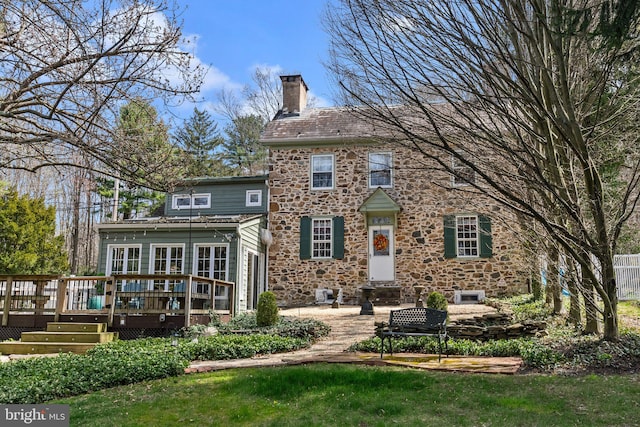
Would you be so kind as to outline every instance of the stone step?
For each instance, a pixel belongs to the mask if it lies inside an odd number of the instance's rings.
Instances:
[[[23,332],[21,335],[21,342],[40,342],[45,343],[49,342],[53,343],[57,342],[62,343],[103,343],[112,341],[117,337],[115,333],[111,332]]]
[[[0,343],[0,353],[5,355],[14,354],[41,354],[64,353],[70,352],[78,354],[82,354],[96,345],[96,343],[70,343],[66,342],[54,343],[50,342],[46,343],[39,342],[35,343],[29,342],[9,341]]]
[[[94,332],[98,333],[102,332],[106,332],[107,328],[107,323],[84,323],[62,322],[48,322],[46,332]]]

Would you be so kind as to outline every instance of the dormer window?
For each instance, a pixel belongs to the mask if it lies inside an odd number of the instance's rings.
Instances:
[[[211,195],[203,193],[201,194],[178,194],[172,196],[172,209],[180,210],[189,209],[205,209],[211,207]]]

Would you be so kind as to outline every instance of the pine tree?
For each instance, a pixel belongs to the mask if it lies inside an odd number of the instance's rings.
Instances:
[[[217,129],[217,125],[213,120],[207,111],[194,108],[192,116],[185,121],[182,127],[178,128],[174,134],[174,139],[179,147],[183,150],[190,161],[186,173],[187,177],[217,176],[226,174],[225,168],[221,161],[217,160],[215,156],[216,149],[222,144],[222,140]]]
[[[265,147],[259,143],[260,134],[264,127],[264,123],[260,117],[256,115],[246,115],[235,118],[225,129],[227,137],[223,146],[223,159],[227,165],[234,169],[238,174],[245,175],[250,175],[264,173],[267,168],[266,164],[267,154]]]

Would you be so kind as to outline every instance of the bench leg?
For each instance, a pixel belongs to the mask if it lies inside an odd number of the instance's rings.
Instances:
[[[449,337],[447,336],[444,337],[445,347],[445,354],[448,359],[448,341]]]

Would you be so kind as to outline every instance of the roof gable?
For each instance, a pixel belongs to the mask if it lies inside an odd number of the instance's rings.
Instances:
[[[399,205],[383,190],[379,187],[368,197],[358,210],[361,212],[399,212],[401,209]]]

